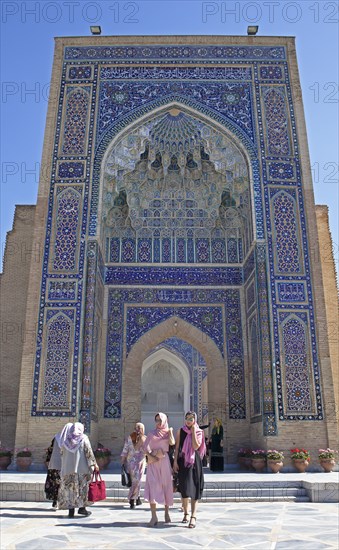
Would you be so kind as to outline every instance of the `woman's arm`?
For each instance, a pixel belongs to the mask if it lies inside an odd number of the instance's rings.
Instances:
[[[194,450],[196,450],[200,447],[201,443],[201,439],[200,442],[198,440],[196,430],[196,426],[195,422],[192,426],[191,430],[192,438],[192,445]],[[202,434],[202,432],[199,433]]]
[[[125,442],[124,445],[123,449],[121,453],[120,459],[122,465],[127,459],[127,457],[130,451],[130,445],[132,445],[132,442],[129,436]]]
[[[84,450],[88,465],[91,470],[92,466],[95,470],[99,471],[99,468],[97,463],[89,440],[87,436],[84,441]]]
[[[177,432],[175,440],[175,450],[174,455],[173,470],[176,474],[178,471],[178,462],[177,464],[179,448],[180,440],[180,428]]]
[[[175,440],[173,433],[173,428],[170,427],[169,430],[169,444],[170,446],[174,445],[176,441]]]
[[[158,456],[157,455],[158,450],[152,450],[147,439],[147,437],[143,446],[143,449],[147,458],[148,463],[150,464],[159,460]]]

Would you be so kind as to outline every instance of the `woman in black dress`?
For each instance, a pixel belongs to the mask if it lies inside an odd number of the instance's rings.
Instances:
[[[204,485],[204,481],[202,463],[202,459],[206,452],[205,440],[203,430],[200,429],[197,423],[197,416],[195,412],[190,411],[185,414],[185,424],[177,433],[173,469],[175,473],[178,473],[179,491],[181,493],[184,513],[182,523],[188,523],[188,499],[191,498],[191,515],[188,527],[193,529],[196,524],[196,513],[197,501],[201,498]]]
[[[210,458],[210,471],[224,471],[223,441],[223,427],[220,419],[215,419],[215,420],[211,435],[210,442],[211,455]]]

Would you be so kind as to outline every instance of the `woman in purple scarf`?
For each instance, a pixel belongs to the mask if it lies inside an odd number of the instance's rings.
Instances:
[[[190,411],[185,414],[185,425],[177,432],[176,439],[175,455],[174,459],[173,470],[178,473],[179,491],[181,493],[184,512],[182,523],[188,523],[188,499],[191,498],[191,515],[188,527],[193,529],[196,524],[196,515],[197,501],[201,498],[204,485],[204,481],[202,463],[202,459],[206,452],[205,440],[203,430],[200,429],[197,423],[197,416],[195,412]]]

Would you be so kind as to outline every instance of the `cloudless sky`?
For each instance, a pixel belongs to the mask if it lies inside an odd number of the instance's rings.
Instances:
[[[330,222],[335,256],[338,261],[338,32],[339,0],[331,1],[241,0],[209,1],[184,0],[90,1],[84,0],[2,1],[0,2],[1,16],[1,173],[1,251],[3,256],[6,233],[11,230],[15,205],[36,203],[50,80],[54,47],[54,36],[90,36],[90,24],[100,24],[104,35],[246,35],[248,24],[258,24],[260,36],[295,36],[312,168],[316,204],[328,204],[330,211]]]

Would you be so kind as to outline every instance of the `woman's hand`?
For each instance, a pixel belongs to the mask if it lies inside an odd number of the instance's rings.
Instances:
[[[178,473],[179,469],[178,465],[177,460],[174,460],[173,465],[173,471],[174,473]]]
[[[160,459],[164,457],[165,455],[162,449],[158,449],[157,451],[156,449],[155,456],[159,459]]]

